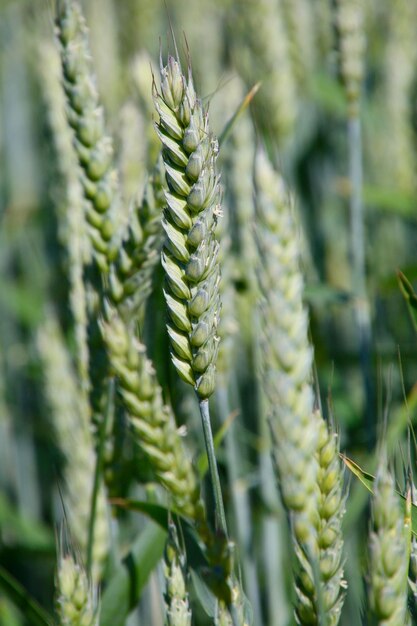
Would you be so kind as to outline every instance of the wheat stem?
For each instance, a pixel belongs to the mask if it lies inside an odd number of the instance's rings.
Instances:
[[[215,505],[215,510],[216,528],[222,530],[226,537],[228,536],[226,519],[221,488],[212,433],[208,399],[198,401],[199,405],[208,460]]]
[[[349,153],[349,174],[351,186],[350,201],[350,228],[352,263],[352,286],[355,296],[354,311],[359,334],[359,342],[360,358],[365,395],[365,403],[366,429],[369,438],[368,445],[372,446],[374,432],[372,375],[371,366],[371,349],[372,333],[366,282],[365,253],[364,210],[362,195],[363,178],[362,155],[362,144],[361,121],[359,115],[348,117],[347,125]]]

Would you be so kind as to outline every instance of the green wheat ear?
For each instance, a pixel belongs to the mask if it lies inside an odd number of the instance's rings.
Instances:
[[[166,611],[166,626],[191,626],[192,615],[187,591],[186,582],[187,572],[185,559],[185,555],[180,545],[177,531],[174,523],[170,521],[169,528],[169,535],[164,556],[164,573],[166,585],[164,596]]]
[[[384,457],[376,477],[372,511],[373,511],[373,524],[370,536],[370,603],[375,621],[380,626],[399,626],[405,623],[407,601],[407,585],[408,555],[407,534],[405,521],[395,489],[394,481],[387,468]]]
[[[113,148],[111,139],[106,135],[105,130],[103,109],[100,105],[90,55],[87,27],[79,4],[71,0],[61,0],[58,5],[56,22],[60,48],[64,89],[67,101],[67,119],[74,132],[74,145],[81,171],[81,178],[85,199],[85,214],[89,229],[89,235],[97,263],[101,270],[107,271],[109,262],[115,254],[111,244],[115,229],[114,221],[111,216],[111,209],[114,202],[118,186],[117,176],[113,168]]]
[[[58,617],[59,626],[98,626],[99,622],[99,609],[97,588],[93,587],[89,581],[85,570],[75,557],[69,552],[65,554],[61,546],[55,580],[56,598],[56,610]]]
[[[195,92],[190,67],[187,79],[183,76],[179,62],[169,55],[167,66],[160,67],[161,93],[154,86],[154,103],[160,118],[155,128],[163,146],[163,156],[168,186],[163,224],[167,239],[161,256],[166,275],[165,296],[169,313],[168,331],[172,350],[172,361],[182,379],[194,386],[201,401],[212,394],[215,384],[215,368],[219,339],[217,333],[220,306],[219,283],[218,243],[215,238],[215,231],[219,210],[219,178],[216,172],[216,161],[218,150],[218,141],[209,133],[208,116]]]

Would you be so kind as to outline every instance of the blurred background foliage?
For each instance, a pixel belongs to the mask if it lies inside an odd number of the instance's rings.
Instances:
[[[262,83],[248,110],[238,119],[220,154],[225,213],[234,263],[228,275],[235,294],[235,314],[241,327],[233,337],[235,380],[230,410],[237,413],[235,435],[244,452],[239,478],[252,503],[252,542],[257,543],[264,513],[255,458],[259,440],[254,346],[250,346],[248,286],[251,260],[237,215],[250,223],[253,201],[251,162],[256,145],[264,144],[284,173],[294,195],[302,222],[303,261],[317,376],[324,412],[334,420],[341,435],[341,449],[371,471],[374,467],[373,447],[383,431],[391,450],[400,454],[409,423],[414,423],[417,409],[417,373],[416,335],[396,274],[400,268],[412,285],[417,283],[416,131],[417,41],[415,35],[417,1],[364,0],[365,69],[360,106],[363,134],[363,188],[367,295],[372,323],[370,399],[365,397],[361,348],[354,316],[355,303],[350,244],[347,106],[340,75],[338,35],[331,0],[178,0],[166,3],[153,0],[87,0],[83,5],[90,30],[93,58],[108,127],[113,135],[126,200],[143,190],[147,170],[155,164],[159,148],[153,126],[152,67],[158,66],[160,49],[173,49],[170,30],[174,31],[182,57],[191,54],[195,83],[209,108],[212,129],[219,136],[246,92],[258,82]],[[64,517],[59,488],[64,460],[53,432],[36,341],[37,330],[53,305],[70,351],[75,347],[68,302],[68,268],[61,222],[68,205],[50,110],[50,80],[53,73],[54,5],[49,1],[0,0],[0,562],[43,606],[52,609],[56,522]],[[168,389],[179,421],[188,424],[191,440],[201,443],[198,424],[187,417],[194,412],[191,395],[172,373],[164,331],[164,305],[156,288],[146,311],[145,339],[164,388]],[[352,481],[346,519],[349,593],[341,623],[358,624],[364,581],[354,574],[363,558],[366,493]],[[0,592],[0,624],[14,626],[32,623],[25,612],[14,607],[11,592]],[[156,619],[158,600],[152,581],[140,609],[142,617]],[[113,495],[128,493],[130,481],[125,476]],[[127,527],[122,537],[131,537],[129,515],[118,512]],[[134,466],[141,482],[146,485],[146,468]],[[262,556],[259,551],[257,562],[262,587]],[[218,453],[223,473],[225,452],[222,447]],[[233,496],[231,486],[224,494],[228,502]],[[271,626],[287,623],[270,619]],[[162,280],[158,269],[155,284]]]

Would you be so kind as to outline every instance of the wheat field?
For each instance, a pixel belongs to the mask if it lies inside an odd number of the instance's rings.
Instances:
[[[0,626],[411,626],[417,623],[417,443],[414,426],[417,418],[417,113],[417,0],[177,0],[170,2],[143,0],[0,0]]]

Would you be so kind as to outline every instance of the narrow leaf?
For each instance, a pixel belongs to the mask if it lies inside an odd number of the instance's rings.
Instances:
[[[19,608],[28,621],[33,626],[52,626],[53,622],[51,617],[37,602],[15,578],[0,565],[0,586],[4,591],[9,599]]]
[[[135,511],[144,514],[154,522],[160,526],[163,530],[168,531],[169,513],[173,510],[161,505],[139,500],[116,498],[111,499],[111,504],[131,511]]]
[[[347,467],[360,481],[370,493],[374,493],[373,483],[375,482],[375,477],[372,475],[362,470],[359,465],[344,455],[340,454],[341,458]],[[411,515],[411,532],[417,536],[417,505],[411,503],[411,512],[410,509],[410,502],[407,497],[397,491],[396,492],[400,497],[403,505],[405,520]]]
[[[124,626],[127,617],[138,603],[141,593],[149,578],[162,556],[168,534],[159,526],[151,522],[137,539],[129,553],[118,566],[102,597],[100,626]]]
[[[230,119],[229,119],[219,137],[219,145],[222,146],[227,138],[231,132],[235,124],[242,113],[247,109],[260,87],[262,83],[258,82],[251,89],[246,95]]]
[[[32,551],[44,552],[55,555],[55,541],[52,532],[45,526],[36,520],[21,516],[15,507],[8,499],[5,494],[0,493],[0,527],[5,534],[7,534],[9,547],[17,547]]]
[[[401,271],[398,271],[397,276],[401,291],[406,301],[409,312],[415,331],[417,332],[417,296],[411,284],[406,277]]]
[[[341,458],[347,467],[362,483],[368,490],[370,492],[373,494],[373,484],[376,478],[371,474],[364,472],[360,467],[360,466],[350,459],[343,454],[339,454]]]
[[[190,568],[191,580],[197,597],[201,605],[206,613],[209,617],[214,618],[216,613],[216,609],[217,601],[215,596],[206,584],[202,578],[194,569]]]

